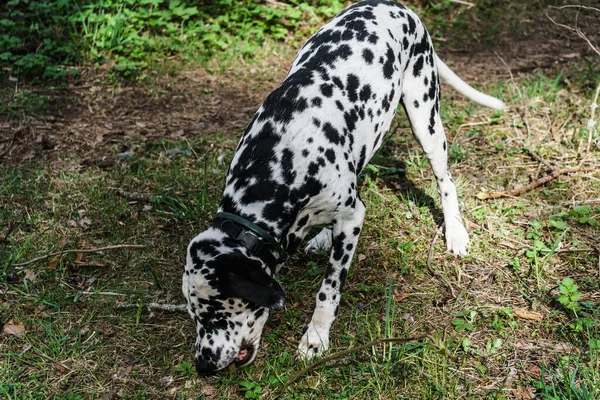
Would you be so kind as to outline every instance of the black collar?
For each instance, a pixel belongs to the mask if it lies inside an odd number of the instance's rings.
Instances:
[[[234,214],[223,212],[219,212],[215,217],[213,224],[234,240],[239,242],[251,253],[266,261],[269,266],[274,266],[285,261],[288,256],[285,250],[267,231],[252,222]],[[277,253],[277,257],[274,256],[271,249]]]

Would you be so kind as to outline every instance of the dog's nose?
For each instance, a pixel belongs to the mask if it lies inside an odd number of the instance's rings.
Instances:
[[[196,370],[198,374],[198,375],[205,376],[210,376],[215,374],[216,372],[216,365],[213,363],[209,361],[204,360],[200,358],[196,358],[195,363]]]

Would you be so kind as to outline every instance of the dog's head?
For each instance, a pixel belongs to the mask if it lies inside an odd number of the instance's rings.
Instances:
[[[282,309],[285,302],[285,296],[282,288],[259,259],[248,257],[244,248],[233,242],[217,229],[211,228],[193,239],[188,247],[187,258],[182,287],[183,293],[186,299],[188,312],[195,322],[197,334],[195,346],[196,368],[199,374],[208,375],[231,365],[244,366],[253,362],[256,356],[263,329],[269,314],[269,309]]]

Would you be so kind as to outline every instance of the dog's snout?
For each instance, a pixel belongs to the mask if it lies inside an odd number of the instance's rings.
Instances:
[[[204,360],[200,358],[196,358],[195,363],[196,370],[199,376],[209,376],[214,375],[217,371],[216,365],[213,363],[209,361]]]

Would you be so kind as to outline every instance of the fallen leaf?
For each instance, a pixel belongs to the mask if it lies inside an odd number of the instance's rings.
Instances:
[[[535,396],[535,392],[533,388],[525,388],[519,387],[513,390],[513,397],[518,400],[529,400],[534,399]]]
[[[523,309],[515,309],[513,314],[520,318],[529,320],[533,320],[538,321],[542,319],[542,314],[535,312]]]
[[[57,254],[48,264],[48,268],[54,269],[58,266],[60,259],[58,255]]]
[[[581,352],[578,348],[566,343],[559,343],[555,345],[554,346],[554,351],[561,353],[569,353],[571,352],[575,354],[579,354]]]
[[[15,324],[13,320],[11,319],[4,325],[3,329],[3,333],[7,335],[13,335],[19,337],[20,337],[24,336],[25,330],[24,324],[20,322],[16,324]]]
[[[357,261],[360,262],[366,259],[366,255],[362,254],[359,254],[357,258]]]
[[[25,279],[32,283],[35,282],[36,278],[36,276],[33,270],[29,269],[28,269],[23,270],[23,271],[25,275],[24,279]]]
[[[532,350],[536,348],[537,347],[533,344],[520,341],[515,344],[515,348],[522,350]]]
[[[67,372],[66,371],[66,367],[61,364],[55,361],[53,365],[55,369],[61,373]]]
[[[171,385],[174,381],[174,378],[171,376],[166,376],[161,378],[160,377],[159,381],[163,386],[167,387]]]
[[[404,300],[409,297],[410,297],[410,294],[406,293],[400,293],[395,291],[394,294],[393,298],[395,302],[400,302]]]
[[[87,229],[92,223],[91,219],[87,217],[83,217],[79,222],[79,226],[84,229]]]
[[[525,369],[525,371],[529,377],[533,378],[534,379],[539,379],[541,376],[541,369],[539,366],[535,365],[528,365]]]
[[[415,323],[415,320],[413,316],[409,313],[406,313],[402,315],[402,317],[406,322],[407,324],[412,325]]]
[[[81,263],[83,259],[84,255],[84,253],[80,252],[79,251],[76,255],[75,263]]]

